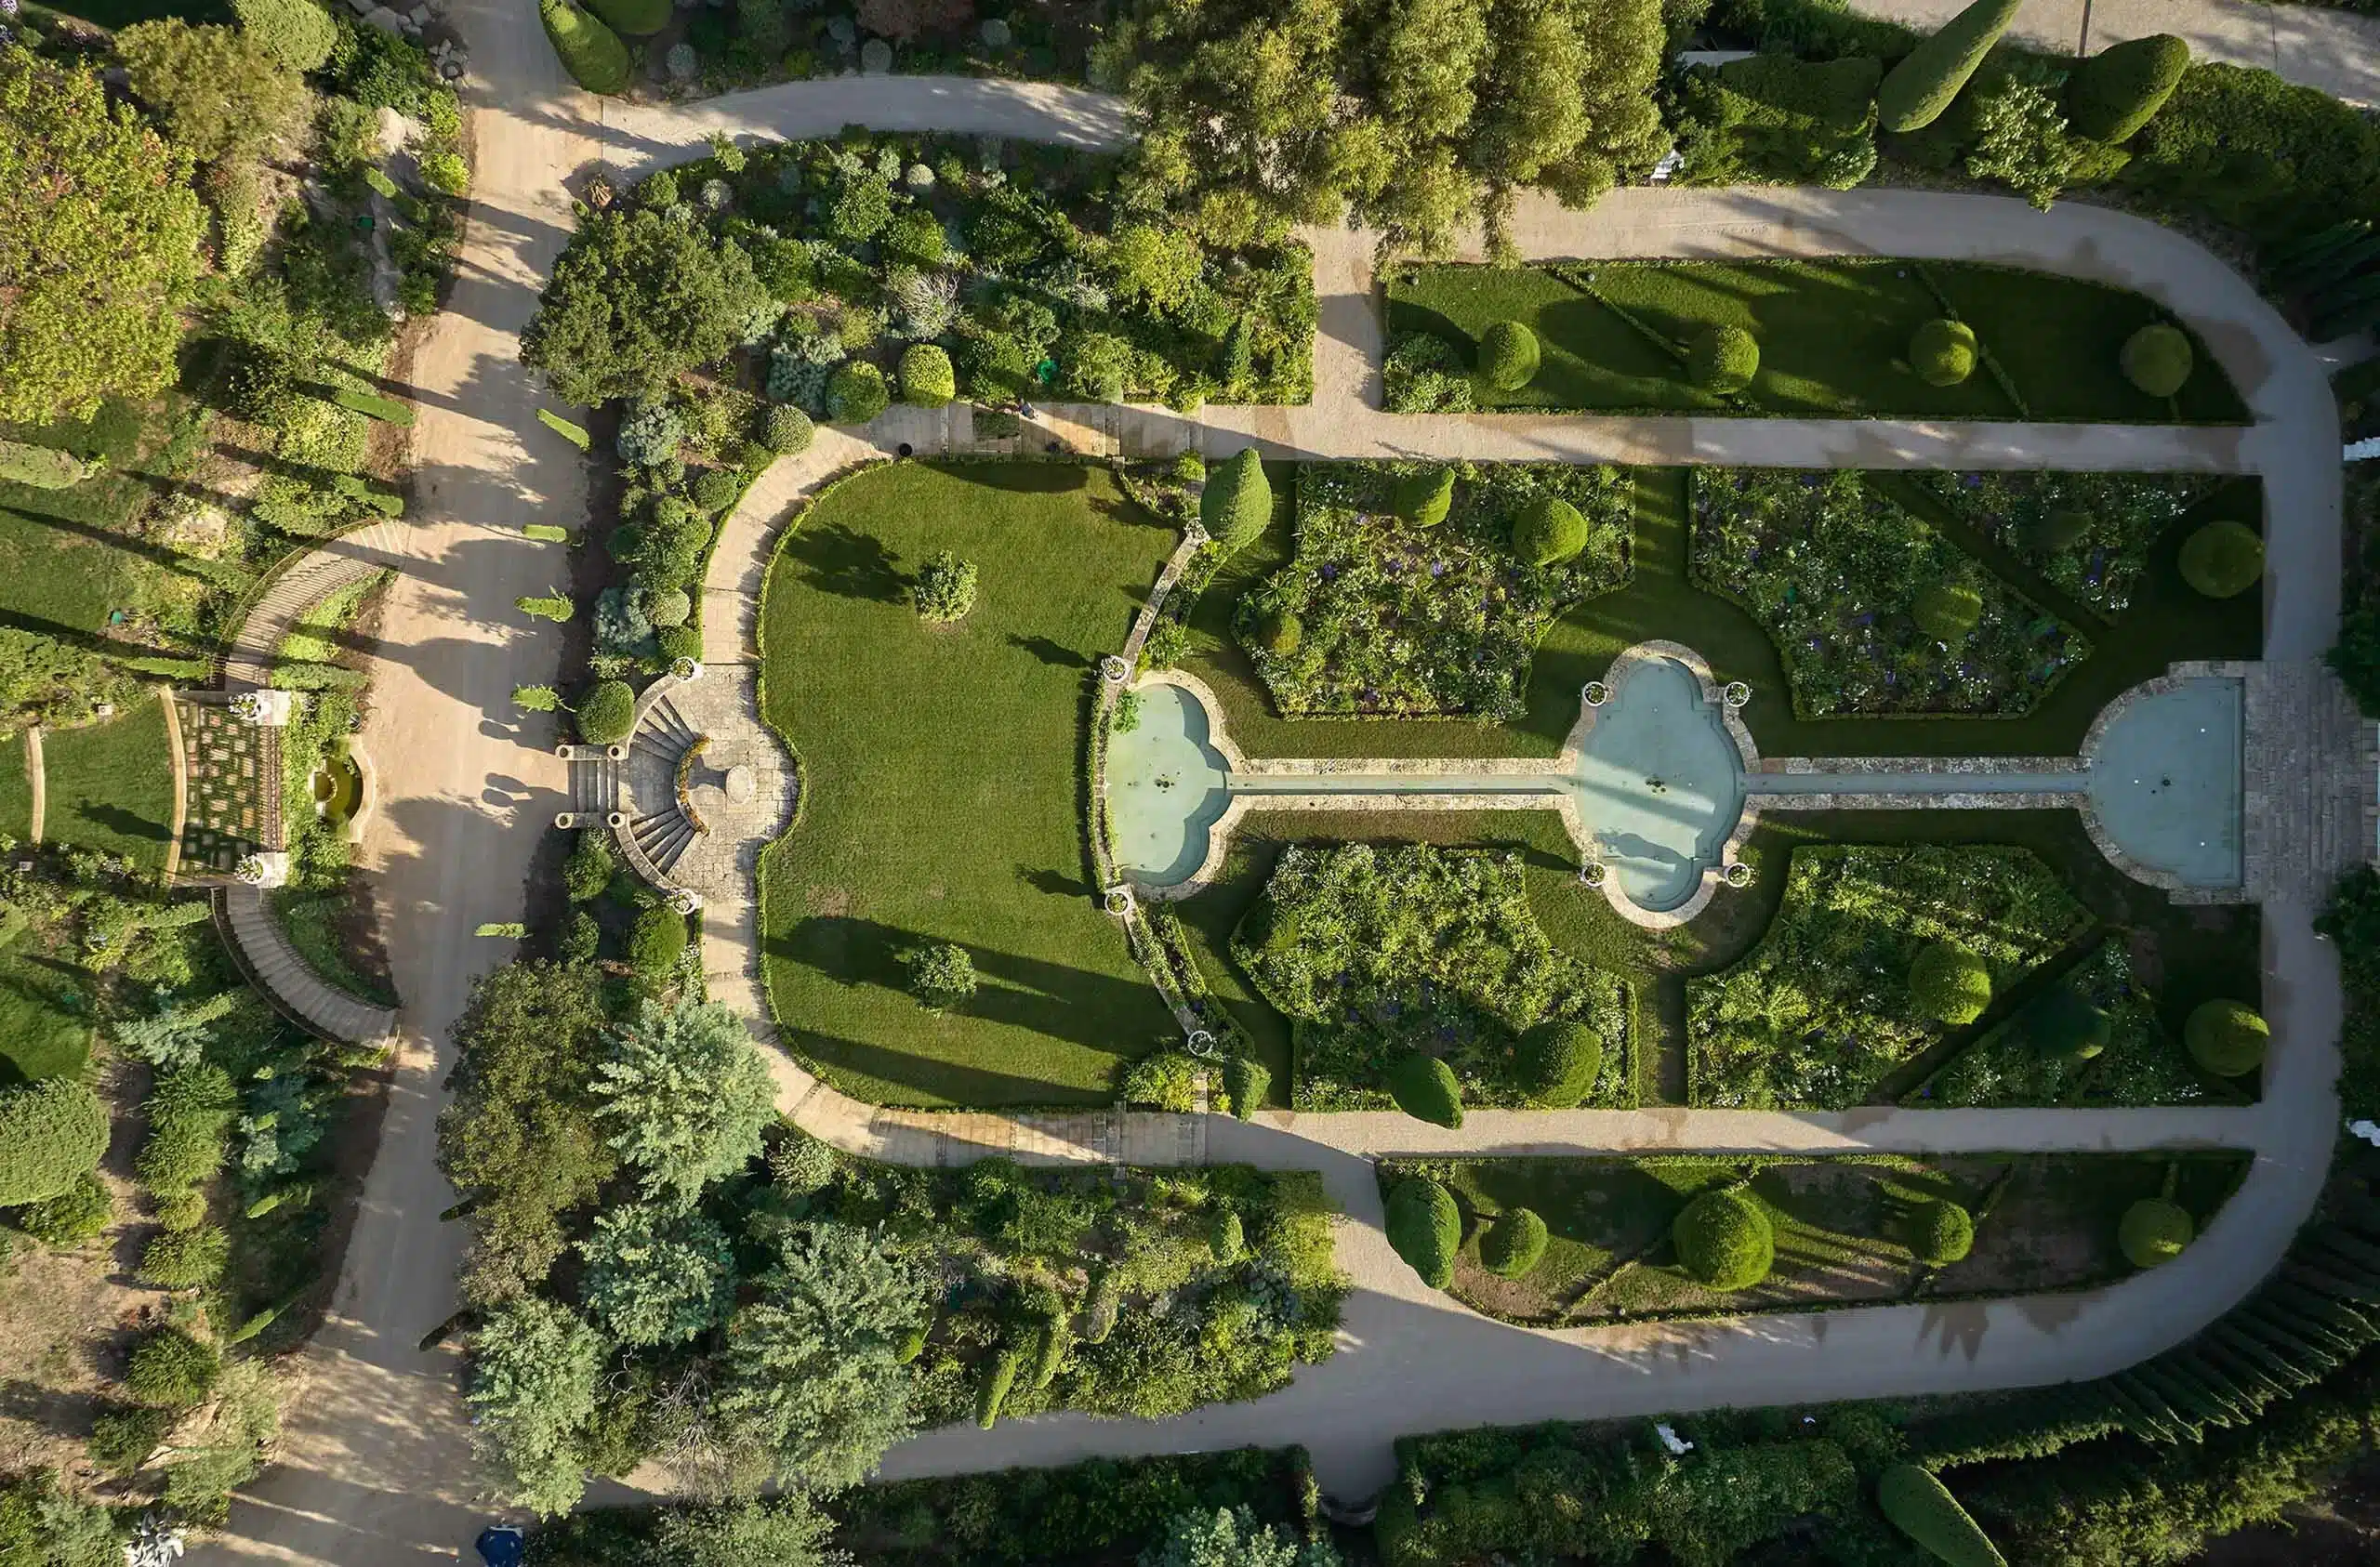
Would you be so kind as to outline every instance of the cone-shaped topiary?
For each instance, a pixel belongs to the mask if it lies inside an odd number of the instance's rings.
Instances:
[[[1483,1265],[1501,1277],[1519,1278],[1533,1270],[1543,1256],[1548,1241],[1547,1225],[1536,1212],[1524,1207],[1509,1210],[1496,1219],[1480,1239],[1480,1255]]]
[[[99,1164],[108,1143],[108,1118],[103,1106],[90,1089],[72,1078],[50,1077],[27,1085],[0,1089],[0,1207],[41,1202],[64,1192]]]
[[[2072,987],[2058,984],[2038,997],[2024,1008],[2018,1025],[2029,1046],[2045,1060],[2076,1064],[2102,1054],[2111,1035],[2110,1021],[2107,1013]]]
[[[2046,513],[2026,530],[2026,541],[2032,549],[2046,553],[2054,553],[2073,547],[2088,535],[2092,523],[2090,513],[2072,509],[2059,509]]]
[[[1767,1215],[1742,1188],[1736,1188],[1698,1195],[1680,1212],[1673,1225],[1673,1239],[1681,1266],[1693,1277],[1715,1290],[1737,1290],[1750,1287],[1766,1279],[1774,1264],[1774,1231]]]
[[[1525,387],[1535,377],[1540,363],[1540,349],[1536,336],[1525,325],[1515,321],[1501,321],[1490,325],[1480,336],[1477,353],[1478,374],[1491,388],[1511,392]]]
[[[2185,1044],[2190,1055],[2204,1071],[2220,1077],[2238,1077],[2260,1068],[2269,1043],[2269,1025],[2256,1011],[2237,1001],[2217,999],[2202,1003],[2191,1012],[2185,1025]]]
[[[1722,394],[1739,391],[1750,385],[1757,374],[1760,361],[1758,342],[1749,332],[1738,326],[1724,324],[1708,327],[1696,336],[1689,349],[1689,374],[1696,386]]]
[[[1273,494],[1254,448],[1246,447],[1210,470],[1200,498],[1200,520],[1207,533],[1228,551],[1238,551],[1260,538],[1272,520]]]
[[[1554,565],[1577,556],[1584,547],[1591,533],[1586,520],[1571,504],[1557,497],[1544,496],[1527,505],[1512,523],[1512,545],[1514,554],[1530,564],[1541,567]]]
[[[1974,1242],[1973,1216],[1961,1205],[1946,1200],[1934,1200],[1918,1205],[1908,1217],[1909,1243],[1911,1253],[1921,1262],[1938,1267],[1954,1263],[1968,1256]]]
[[[1912,336],[1910,351],[1911,368],[1928,385],[1945,388],[1964,383],[1972,374],[1977,362],[1977,342],[1972,328],[1963,322],[1939,317],[1922,323]]]
[[[2168,100],[2190,64],[2190,51],[2186,42],[2174,34],[2159,33],[2117,44],[2078,63],[2069,76],[2067,96],[2069,128],[2077,134],[2109,144],[2122,143],[2141,129]]]
[[[630,85],[631,66],[627,46],[605,22],[566,0],[540,0],[539,10],[547,35],[568,73],[582,88],[600,94],[620,94]]]
[[[2019,9],[2022,0],[1975,0],[1892,68],[1878,86],[1877,99],[1880,128],[1893,132],[1907,132],[1926,126],[1946,112]]]
[[[2231,599],[2255,584],[2264,573],[2264,546],[2255,531],[2236,520],[2219,520],[2202,526],[2185,541],[2178,557],[2179,573],[2191,588],[2211,599]]]
[[[1944,940],[1934,942],[1922,951],[1912,964],[1909,982],[1913,1007],[1922,1015],[1955,1026],[1972,1022],[1990,1006],[1992,987],[1989,970],[1980,956]]]
[[[1935,1474],[1916,1465],[1902,1463],[1888,1468],[1880,1478],[1876,1499],[1879,1510],[1904,1534],[1949,1567],[2007,1567],[2004,1558]]]
[[[1394,503],[1396,514],[1417,527],[1433,527],[1444,521],[1450,508],[1454,481],[1454,472],[1447,467],[1425,467],[1398,480]]]
[[[2165,1198],[2148,1198],[2135,1203],[2123,1214],[2119,1230],[2119,1244],[2125,1257],[2137,1268],[2151,1268],[2179,1255],[2194,1238],[2195,1225],[2188,1212]]]
[[[1435,1180],[1409,1176],[1392,1190],[1384,1205],[1384,1229],[1393,1247],[1431,1288],[1444,1289],[1451,1280],[1454,1261],[1461,1241],[1461,1211],[1451,1193]]]
[[[1975,588],[1959,583],[1935,582],[1922,589],[1911,613],[1921,630],[1931,638],[1943,642],[1956,642],[1966,637],[1980,618],[1983,605],[1980,594]]]
[[[597,684],[575,710],[575,718],[581,738],[591,744],[609,745],[627,740],[634,722],[634,693],[625,682],[607,679]]]
[[[1413,1050],[1394,1064],[1387,1073],[1387,1086],[1398,1108],[1416,1118],[1451,1128],[1462,1126],[1463,1114],[1460,1086],[1450,1067],[1439,1058]]]
[[[2121,351],[2120,362],[2123,375],[2139,390],[2153,398],[2174,397],[2187,381],[2194,366],[2194,354],[2188,335],[2174,325],[2158,322],[2140,328],[2130,336]]]
[[[1519,1047],[1521,1085],[1536,1103],[1549,1108],[1563,1109],[1578,1105],[1593,1088],[1601,1069],[1605,1045],[1597,1032],[1584,1022],[1569,1020],[1554,1020],[1538,1023],[1524,1035]]]

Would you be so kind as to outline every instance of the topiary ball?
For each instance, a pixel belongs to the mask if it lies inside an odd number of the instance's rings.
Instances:
[[[2074,547],[2089,534],[2093,520],[2089,513],[2072,509],[2060,509],[2046,513],[2025,530],[2025,542],[2034,550],[2043,553],[2056,553]]]
[[[577,707],[575,717],[581,738],[591,744],[607,745],[627,740],[634,722],[634,692],[624,681],[607,680],[598,683]]]
[[[2126,1258],[2135,1266],[2145,1270],[2177,1257],[2194,1238],[2195,1223],[2188,1212],[2168,1199],[2149,1198],[2135,1203],[2123,1215],[2119,1227],[2119,1244]]]
[[[1540,364],[1540,349],[1536,336],[1525,325],[1515,321],[1501,321],[1490,325],[1479,338],[1477,351],[1478,375],[1492,388],[1511,392],[1526,387],[1535,376]]]
[[[1547,567],[1576,557],[1585,546],[1591,533],[1586,520],[1571,504],[1557,497],[1547,496],[1531,503],[1520,512],[1512,524],[1512,546],[1515,555],[1535,567]]]
[[[1285,609],[1277,609],[1261,618],[1258,628],[1259,645],[1274,657],[1286,657],[1295,652],[1302,642],[1302,627],[1301,619],[1295,612]]]
[[[1459,1206],[1448,1189],[1426,1178],[1409,1177],[1392,1190],[1384,1205],[1384,1230],[1393,1247],[1431,1288],[1443,1289],[1451,1282],[1455,1258],[1461,1242],[1461,1220]]]
[[[1604,1042],[1599,1034],[1587,1024],[1570,1019],[1541,1021],[1522,1037],[1519,1055],[1521,1085],[1536,1103],[1548,1108],[1566,1109],[1578,1105],[1593,1086],[1603,1062]]]
[[[1910,1250],[1920,1262],[1937,1267],[1955,1263],[1969,1255],[1975,1238],[1972,1215],[1961,1205],[1944,1199],[1919,1204],[1909,1217]]]
[[[1449,1066],[1441,1059],[1414,1050],[1395,1063],[1387,1073],[1387,1086],[1398,1108],[1415,1118],[1451,1128],[1460,1128],[1464,1121],[1460,1085]]]
[[[1963,322],[1937,317],[1922,323],[1912,336],[1910,351],[1911,365],[1919,377],[1931,386],[1946,388],[1962,384],[1972,375],[1977,362],[1977,342],[1972,328]]]
[[[740,494],[742,486],[736,475],[722,467],[705,469],[696,479],[692,486],[694,502],[702,511],[713,513],[721,511],[733,505]]]
[[[1480,1238],[1480,1260],[1488,1271],[1505,1278],[1518,1278],[1531,1271],[1542,1258],[1548,1242],[1548,1228],[1540,1217],[1526,1207],[1509,1210],[1496,1220]]]
[[[2183,543],[2177,562],[2184,580],[2197,592],[2211,599],[2223,599],[2235,597],[2255,584],[2264,573],[2264,544],[2255,531],[2236,520],[2221,520],[2202,525]]]
[[[1393,503],[1396,514],[1416,527],[1434,527],[1445,520],[1449,512],[1455,477],[1450,467],[1437,467],[1423,468],[1398,480]]]
[[[2176,326],[2161,323],[2144,326],[2130,336],[2121,352],[2121,365],[2125,377],[2143,394],[2161,399],[2175,396],[2191,375],[2195,359],[2188,336]]]
[[[814,426],[803,409],[787,404],[775,404],[768,409],[763,420],[760,437],[761,444],[773,453],[782,455],[795,455],[806,451],[813,439]]]
[[[1974,588],[1962,584],[1938,582],[1924,586],[1911,609],[1911,616],[1924,635],[1944,643],[1963,640],[1979,621],[1983,607],[1982,596]]]
[[[2110,1037],[2110,1021],[2107,1013],[2072,987],[2059,984],[2043,994],[2026,1007],[2018,1023],[2025,1041],[2043,1059],[2070,1065],[2093,1059],[2103,1052]]]
[[[1992,987],[1989,970],[1981,958],[1950,942],[1936,942],[1923,950],[1912,964],[1909,982],[1913,1007],[1922,1015],[1957,1027],[1974,1021],[1990,1003]]]
[[[2193,1060],[2206,1072],[2220,1077],[2239,1077],[2254,1071],[2262,1065],[2269,1044],[2269,1025],[2256,1011],[2237,1001],[2220,999],[2204,1002],[2192,1011],[2185,1025],[2185,1045]]]
[[[1750,385],[1757,374],[1761,358],[1757,340],[1744,328],[1722,324],[1704,329],[1689,346],[1688,371],[1696,386],[1715,393],[1736,393]]]
[[[1773,1267],[1775,1249],[1773,1227],[1766,1214],[1740,1187],[1705,1193],[1690,1201],[1673,1221],[1672,1233],[1679,1262],[1688,1274],[1711,1288],[1726,1291],[1745,1289],[1765,1281]]]
[[[934,343],[915,343],[904,351],[898,369],[903,400],[911,405],[930,408],[945,406],[956,397],[955,371],[947,351]]]

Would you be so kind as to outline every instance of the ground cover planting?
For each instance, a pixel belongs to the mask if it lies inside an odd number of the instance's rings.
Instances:
[[[2245,1172],[2246,1154],[2216,1152],[2182,1155],[1966,1155],[1952,1157],[1726,1158],[1685,1156],[1631,1159],[1511,1158],[1390,1163],[1380,1171],[1384,1189],[1415,1178],[1436,1180],[1454,1195],[1463,1227],[1449,1289],[1460,1300],[1492,1316],[1537,1325],[2041,1292],[2090,1287],[2134,1272],[2119,1243],[2123,1218],[2136,1203],[2168,1194],[2202,1228]],[[1701,1193],[1731,1191],[1752,1205],[1773,1236],[1774,1265],[1754,1283],[1731,1289],[1704,1283],[1680,1259],[1678,1218]],[[1497,1271],[1496,1232],[1523,1209],[1543,1220],[1547,1237],[1540,1260],[1527,1269]],[[1940,1205],[1952,1205],[1971,1222],[1946,1221]],[[1971,1246],[1962,1252],[1954,1233],[1971,1231]]]
[[[1515,320],[1535,334],[1540,355],[1535,376],[1508,388],[1474,377],[1470,394],[1482,408],[1658,413],[1723,410],[1739,415],[1815,415],[2152,423],[2240,423],[2245,406],[2202,344],[2188,379],[2173,399],[2142,391],[2127,379],[2120,360],[2134,333],[2166,320],[2159,307],[2137,295],[2084,280],[1979,264],[1831,259],[1667,262],[1594,260],[1527,266],[1406,265],[1388,278],[1388,337],[1394,350],[1416,334],[1451,344],[1457,367],[1475,363],[1474,346],[1495,323]],[[1965,323],[1989,358],[1963,379],[1938,386],[1911,369],[1911,339],[1926,322],[1947,318]],[[1758,347],[1758,372],[1739,394],[1698,384],[1689,367],[1694,345],[1718,327],[1748,332]]]
[[[2208,480],[2192,475],[1924,471],[1911,476],[1979,532],[2008,547],[2064,592],[2103,617],[2118,617],[2132,606],[2158,539],[2214,488]]]
[[[762,861],[763,973],[787,1043],[845,1090],[874,1100],[921,1105],[1108,1102],[1120,1067],[1178,1032],[1087,883],[1085,756],[1092,662],[1119,647],[1175,536],[1123,500],[1103,470],[1061,466],[904,464],[851,479],[824,498],[785,539],[764,588],[762,712],[801,761],[801,818]],[[974,610],[948,626],[928,625],[906,600],[910,574],[945,547],[973,560],[981,573]],[[908,991],[901,953],[940,942],[963,946],[980,981],[972,1000],[931,1013]]]
[[[129,710],[98,723],[44,732],[45,841],[92,849],[123,858],[149,876],[162,873],[172,833],[172,757],[162,703],[154,693],[139,693]]]

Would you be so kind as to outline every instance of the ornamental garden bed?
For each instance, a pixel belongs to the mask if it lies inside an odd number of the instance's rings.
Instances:
[[[1999,420],[2239,424],[2247,409],[2220,367],[2193,337],[2194,366],[2174,399],[2148,395],[2127,380],[2121,362],[2125,344],[2139,328],[2168,320],[2148,297],[2098,283],[1987,264],[1844,259],[1663,262],[1588,260],[1514,267],[1453,264],[1407,265],[1388,279],[1388,335],[1392,349],[1417,334],[1450,344],[1454,375],[1467,377],[1480,339],[1496,322],[1518,321],[1539,339],[1538,372],[1515,390],[1472,378],[1470,396],[1481,408],[1650,414],[1725,410],[1737,415],[1889,416]],[[1677,352],[1713,326],[1747,330],[1759,345],[1759,372],[1739,394],[1714,393],[1694,384]],[[1923,323],[1950,314],[1968,324],[2002,375],[1980,363],[1956,385],[1934,386],[1909,368],[1913,337]]]
[[[2228,1196],[2250,1162],[2247,1154],[2217,1152],[2183,1154],[1985,1154],[1956,1156],[1526,1158],[1386,1163],[1379,1170],[1383,1192],[1421,1174],[1448,1187],[1461,1212],[1463,1235],[1449,1292],[1483,1314],[1533,1325],[1566,1325],[2094,1288],[2134,1272],[2117,1236],[2131,1205],[2168,1191],[2202,1229]],[[1739,1184],[1774,1231],[1775,1265],[1762,1282],[1739,1290],[1708,1287],[1681,1267],[1671,1234],[1678,1215],[1697,1194]],[[1481,1243],[1499,1218],[1522,1207],[1542,1218],[1548,1234],[1541,1260],[1519,1277],[1502,1277],[1481,1262]],[[1922,1265],[1911,1245],[1924,1204],[1952,1202],[1973,1216],[1973,1247],[1963,1259],[1939,1267]]]
[[[2003,545],[2058,588],[2104,617],[2112,618],[2129,610],[2147,573],[2152,547],[2162,533],[2214,490],[2215,481],[2193,474],[1925,471],[1910,476],[1980,533]]]
[[[1812,718],[1856,715],[2010,715],[2027,712],[2092,651],[2082,634],[1996,576],[1945,535],[1894,503],[1870,478],[1854,470],[1702,469],[1692,475],[1692,573],[1696,585],[1735,601],[1767,630],[1786,662],[1796,716]]]

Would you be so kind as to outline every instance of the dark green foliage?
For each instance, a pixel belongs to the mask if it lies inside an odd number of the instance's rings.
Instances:
[[[645,910],[638,916],[629,939],[629,961],[639,975],[650,980],[661,980],[674,973],[689,944],[686,916],[672,905],[663,904]]]
[[[1980,957],[1962,947],[1946,941],[1931,943],[1920,953],[1910,969],[1909,983],[1911,1006],[1921,1015],[1956,1027],[1974,1021],[1990,1004],[1991,994],[1990,971]]]
[[[1273,494],[1254,448],[1247,446],[1210,469],[1200,498],[1200,520],[1208,534],[1227,551],[1236,552],[1257,540],[1271,521]]]
[[[1496,1274],[1515,1279],[1529,1273],[1542,1258],[1549,1239],[1545,1221],[1532,1210],[1523,1207],[1509,1210],[1493,1220],[1479,1241],[1482,1264]]]
[[[2261,1067],[2269,1043],[2269,1025],[2255,1010],[2237,1001],[2215,999],[2202,1003],[2190,1013],[2185,1027],[2185,1043],[2191,1056],[2202,1069],[2218,1077],[2241,1077]]]
[[[2071,1063],[2089,1060],[2104,1052],[2112,1033],[2109,1015],[2070,984],[2057,984],[2027,1005],[2017,1020],[2029,1045],[2046,1059]]]
[[[2254,530],[2237,520],[2218,520],[2200,527],[2184,543],[2177,560],[2183,579],[2195,590],[2209,598],[2220,599],[2235,597],[2261,580],[2264,568],[2264,544]]]
[[[1232,1114],[1242,1120],[1250,1119],[1263,1104],[1271,1084],[1271,1073],[1264,1063],[1246,1055],[1235,1055],[1226,1060],[1223,1066],[1223,1086]]]
[[[1491,324],[1480,337],[1477,349],[1478,375],[1496,389],[1506,391],[1519,390],[1534,378],[1540,363],[1540,349],[1536,336],[1526,325],[1514,321],[1501,321]]]
[[[120,1476],[133,1473],[163,1444],[178,1417],[171,1409],[134,1404],[112,1406],[95,1416],[87,1451],[93,1461],[108,1471]],[[4,1550],[0,1550],[0,1560],[11,1560]]]
[[[1874,99],[1884,67],[1880,59],[1860,55],[1833,59],[1801,59],[1783,53],[1766,52],[1721,65],[1715,72],[1690,69],[1681,84],[1680,150],[1687,160],[1683,175],[1696,184],[1762,182],[1815,183],[1845,190],[1860,182],[1875,167]]]
[[[808,415],[800,408],[785,404],[774,404],[768,408],[763,417],[760,442],[769,451],[780,455],[797,455],[807,450],[814,435],[813,426]]]
[[[196,1404],[211,1391],[221,1372],[220,1356],[212,1346],[177,1328],[163,1328],[151,1333],[133,1350],[126,1363],[125,1384],[128,1392],[144,1403],[165,1408],[184,1408]]]
[[[1424,1178],[1415,1177],[1404,1180],[1389,1193],[1385,1205],[1385,1233],[1395,1251],[1432,1289],[1445,1289],[1452,1280],[1454,1260],[1461,1242],[1461,1217],[1453,1196],[1444,1186]]]
[[[1932,124],[1947,111],[2017,12],[2022,0],[1976,0],[1924,40],[1883,76],[1877,94],[1879,123],[1886,131],[1910,132]]]
[[[1977,362],[1977,339],[1972,328],[1963,322],[1937,317],[1921,324],[1912,336],[1909,358],[1915,373],[1931,386],[1946,387],[1963,384],[1972,373]]]
[[[1688,350],[1687,370],[1694,384],[1709,391],[1724,394],[1738,392],[1749,387],[1757,375],[1760,360],[1758,343],[1749,331],[1730,323],[1709,326],[1697,335]]]
[[[608,24],[566,0],[539,0],[540,16],[549,38],[566,71],[584,89],[600,94],[622,94],[629,85],[631,67],[627,46]]]
[[[1928,637],[1941,642],[1955,643],[1963,640],[1980,620],[1984,607],[1981,593],[1965,584],[1937,582],[1925,586],[1910,612],[1920,629]]]
[[[1521,1083],[1534,1102],[1553,1110],[1575,1107],[1591,1092],[1601,1071],[1605,1049],[1603,1038],[1590,1024],[1574,1020],[1553,1020],[1537,1024],[1523,1036],[1521,1047]]]
[[[2203,62],[2188,69],[2163,110],[2134,138],[2122,182],[2198,210],[2258,237],[2285,236],[2337,221],[2345,214],[2368,213],[2380,188],[2380,132],[2359,109],[2316,88],[2290,84],[2267,71]]]
[[[599,682],[580,704],[575,716],[581,738],[591,744],[607,745],[626,742],[634,724],[635,693],[623,680],[606,680]]]
[[[1386,1085],[1399,1110],[1419,1119],[1452,1128],[1461,1128],[1463,1119],[1461,1087],[1450,1067],[1440,1058],[1414,1050],[1394,1064],[1387,1073]]]
[[[0,1089],[0,1207],[44,1201],[66,1192],[97,1165],[109,1141],[106,1111],[92,1090],[72,1078],[52,1077],[29,1085]]]
[[[2338,953],[2347,1002],[2339,1047],[2343,1063],[2339,1085],[2341,1110],[2348,1118],[2380,1116],[2380,871],[2361,865],[2341,878],[2327,907],[2315,928],[2332,940]]]
[[[2069,125],[2075,133],[2107,144],[2122,144],[2148,124],[2169,100],[2191,63],[2188,43],[2174,34],[2159,33],[2114,44],[2077,64],[2068,81],[2067,104]]]
[[[1887,1468],[1877,1484],[1877,1505],[1887,1519],[1947,1567],[2006,1567],[2005,1560],[1934,1472],[1905,1462]]]
[[[1021,1352],[1013,1347],[1001,1349],[985,1372],[977,1397],[975,1417],[979,1428],[989,1429],[994,1425],[1016,1378],[1022,1360]]]
[[[563,875],[566,893],[572,902],[587,902],[602,895],[610,883],[618,864],[607,829],[589,828],[579,831],[572,852],[565,863]]]
[[[673,11],[668,0],[589,0],[589,8],[623,37],[642,38],[656,33],[666,27]]]
[[[2135,1204],[2125,1213],[2120,1224],[2119,1244],[2126,1258],[2137,1268],[2149,1268],[2179,1255],[2195,1235],[2195,1225],[2188,1212],[2171,1201],[2153,1197]]]
[[[931,1010],[938,1013],[963,1006],[975,994],[978,982],[972,960],[966,949],[955,943],[940,943],[909,949],[899,955],[908,990]]]
[[[2044,554],[2071,549],[2089,534],[2094,524],[2091,513],[2069,508],[2044,511],[2025,535],[2025,542],[2032,548]]]
[[[522,362],[543,372],[560,397],[588,405],[616,398],[655,395],[679,373],[716,361],[736,347],[767,295],[740,246],[716,244],[699,225],[677,223],[649,207],[615,205],[587,218],[557,261],[536,314],[522,335]]]
[[[718,513],[732,506],[741,491],[742,485],[737,475],[725,467],[706,468],[694,481],[692,489],[693,503],[703,512]]]
[[[239,1098],[229,1076],[218,1066],[205,1065],[163,1071],[143,1107],[149,1126],[148,1136],[136,1158],[136,1170],[142,1182],[159,1193],[194,1189],[211,1179],[221,1164]]]
[[[882,370],[872,362],[852,359],[836,367],[826,385],[826,414],[831,423],[858,425],[867,423],[884,412],[891,402],[891,389]]]
[[[19,1210],[14,1218],[15,1227],[47,1246],[72,1249],[105,1231],[112,1218],[112,1201],[108,1188],[94,1173],[85,1173],[65,1192]]]
[[[1528,564],[1540,567],[1551,566],[1576,557],[1584,549],[1592,534],[1589,524],[1579,509],[1561,498],[1548,495],[1525,507],[1514,519],[1512,528],[1512,546],[1514,554]]]
[[[233,0],[232,8],[243,31],[288,70],[300,74],[318,71],[327,62],[337,39],[337,30],[328,11],[309,0]]]
[[[1395,494],[1395,507],[1396,514],[1416,527],[1434,527],[1447,520],[1453,499],[1454,475],[1451,468],[1443,467],[1424,467],[1400,480]]]
[[[2175,325],[2154,322],[2136,330],[2125,343],[2120,358],[2124,376],[2142,392],[2153,397],[2171,397],[2178,392],[2190,376],[2195,356],[2188,336]]]
[[[1775,1257],[1774,1229],[1765,1213],[1743,1188],[1731,1188],[1701,1194],[1681,1210],[1673,1226],[1672,1237],[1680,1265],[1694,1277],[1715,1290],[1739,1290],[1757,1284],[1768,1277]]]
[[[1966,1258],[1974,1242],[1974,1222],[1971,1214],[1959,1204],[1945,1199],[1923,1203],[1909,1218],[1909,1242],[1911,1252],[1920,1262],[1941,1267]]]

